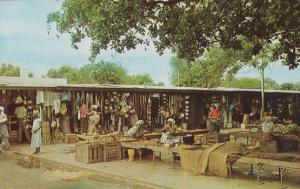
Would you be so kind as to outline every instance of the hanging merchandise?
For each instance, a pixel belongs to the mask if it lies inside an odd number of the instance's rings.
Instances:
[[[47,91],[45,91],[44,94],[44,106],[46,106],[46,107],[50,106],[51,102],[50,99],[51,101],[50,97],[51,99],[51,92]]]
[[[60,106],[60,111],[62,115],[67,115],[67,104],[66,103],[62,103],[61,108]]]
[[[61,101],[59,97],[59,95],[57,95],[55,100],[53,102],[54,114],[59,114],[60,113]]]
[[[190,97],[189,96],[185,96],[185,111],[184,109],[185,115],[185,119],[188,120],[189,118],[189,110],[190,106],[189,108],[190,101],[189,103]]]
[[[67,102],[71,101],[71,97],[69,93],[68,92],[64,92],[63,94],[62,92],[61,98],[61,102]]]
[[[80,118],[86,118],[87,112],[87,108],[85,103],[83,102],[82,106],[81,104],[80,114]]]
[[[148,100],[147,109],[147,121],[149,126],[152,125],[152,112],[151,114],[152,106],[151,99],[149,96]]]
[[[43,104],[44,102],[44,91],[37,91],[36,98],[36,104]]]

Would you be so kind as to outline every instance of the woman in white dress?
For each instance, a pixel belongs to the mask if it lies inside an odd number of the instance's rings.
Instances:
[[[35,152],[32,154],[36,154],[40,153],[40,147],[42,143],[41,128],[41,121],[42,123],[41,117],[40,119],[38,113],[35,113],[34,116],[33,126],[32,130],[32,134],[31,147],[35,148]]]
[[[4,143],[4,148],[7,149],[8,149],[9,145],[9,135],[6,123],[7,123],[7,117],[5,113],[4,114],[4,109],[1,105],[0,108],[0,134]]]

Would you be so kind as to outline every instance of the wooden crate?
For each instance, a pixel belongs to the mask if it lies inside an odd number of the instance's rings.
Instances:
[[[68,144],[73,144],[79,142],[79,136],[78,138],[77,134],[65,134],[65,143]]]
[[[76,152],[75,157],[76,161],[87,163],[93,163],[102,162],[103,160],[104,149],[103,144],[97,143],[77,143],[76,146]]]
[[[122,158],[122,148],[120,143],[115,143],[113,144],[105,144],[104,147],[104,161],[108,161],[121,160]]]
[[[276,153],[278,152],[277,141],[273,140],[269,141],[262,141],[260,142],[260,146],[259,151],[261,152],[272,153]]]
[[[212,143],[220,143],[230,141],[230,134],[223,134],[219,133],[215,133],[213,134],[204,134],[203,137],[203,141],[205,144]]]

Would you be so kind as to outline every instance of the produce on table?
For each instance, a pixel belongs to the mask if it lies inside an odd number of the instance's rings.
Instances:
[[[274,131],[275,133],[279,133],[284,135],[289,134],[294,134],[298,132],[299,132],[299,126],[298,128],[297,124],[289,124],[285,125],[281,124],[277,124],[275,127]]]

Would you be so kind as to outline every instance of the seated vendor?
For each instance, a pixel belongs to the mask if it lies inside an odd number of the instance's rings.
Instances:
[[[170,118],[168,119],[166,124],[162,130],[164,132],[168,132],[172,134],[176,132],[177,126],[176,128],[175,120],[172,118]]]
[[[273,132],[274,124],[273,124],[271,116],[267,116],[266,115],[265,120],[262,125],[262,129],[263,133],[271,133]]]
[[[144,135],[144,121],[142,120],[138,120],[134,126],[128,130],[126,136],[133,138],[138,138]]]
[[[161,131],[162,131],[162,135],[160,141],[164,144],[171,143],[172,139],[174,139],[174,136],[171,135],[176,132],[177,126],[176,128],[175,120],[173,118],[169,118],[167,121],[167,123]]]
[[[262,140],[271,140],[272,138],[272,133],[274,128],[274,124],[273,124],[271,116],[267,116],[266,115],[265,120],[262,125],[262,132],[263,132],[262,136]]]

